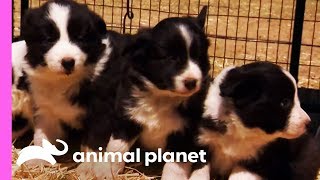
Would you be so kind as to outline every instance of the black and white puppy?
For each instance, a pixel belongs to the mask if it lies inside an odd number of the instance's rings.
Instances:
[[[136,141],[143,147],[150,150],[156,150],[161,147],[164,151],[168,149],[176,152],[179,147],[183,151],[190,144],[184,144],[178,141],[184,136],[185,131],[189,126],[188,121],[184,119],[179,110],[188,99],[200,90],[203,82],[207,77],[209,69],[209,64],[207,51],[208,47],[208,41],[203,30],[206,17],[206,7],[203,8],[198,17],[169,18],[161,21],[152,29],[148,29],[137,34],[131,44],[127,46],[123,53],[122,59],[113,64],[111,70],[107,71],[97,78],[94,88],[96,90],[97,100],[91,105],[93,112],[88,119],[89,122],[87,142],[85,144],[88,150],[97,151],[100,146],[109,152],[119,152],[123,153],[127,152]],[[110,179],[115,176],[124,168],[124,162],[116,163],[101,163],[81,164],[78,168],[78,172],[85,177],[90,174],[94,174],[99,179],[105,178]],[[175,171],[169,167],[164,172],[170,172]],[[109,83],[104,83],[108,80]]]
[[[297,92],[297,87],[295,79],[289,73],[278,66],[267,62],[258,62],[238,67],[232,67],[224,69],[215,79],[210,86],[204,105],[203,121],[201,125],[198,141],[200,145],[207,146],[211,155],[209,163],[201,169],[195,170],[195,175],[200,175],[199,171],[210,170],[213,177],[219,177],[233,179],[292,179],[293,170],[292,163],[296,154],[291,154],[290,144],[290,140],[298,137],[305,133],[307,124],[310,124],[310,119],[306,112],[301,108]],[[207,171],[207,176],[204,172],[205,177],[209,177]]]
[[[34,140],[34,145],[41,145],[43,138],[55,143],[56,138],[63,138],[67,135],[64,128],[79,129],[82,127],[82,120],[86,114],[86,99],[89,97],[85,90],[92,78],[100,73],[106,62],[110,53],[109,41],[104,39],[106,32],[106,27],[104,21],[85,6],[70,0],[52,0],[37,8],[29,10],[26,14],[22,24],[22,37],[25,41],[20,42],[22,46],[25,42],[25,47],[19,47],[24,48],[25,54],[19,56],[24,56],[22,67],[26,75],[33,104]],[[23,50],[18,52],[23,54]]]

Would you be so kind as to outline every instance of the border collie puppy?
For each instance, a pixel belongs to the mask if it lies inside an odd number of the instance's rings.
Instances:
[[[88,136],[85,145],[88,151],[97,151],[100,146],[105,148],[107,152],[117,152],[126,153],[136,141],[143,147],[150,150],[157,150],[157,148],[173,151],[187,151],[189,144],[184,144],[183,136],[185,135],[185,131],[189,126],[188,121],[181,115],[179,110],[187,100],[201,89],[202,84],[207,77],[209,68],[209,64],[207,52],[208,46],[208,41],[203,30],[206,17],[206,8],[205,6],[197,17],[168,18],[159,22],[154,28],[146,30],[137,34],[131,45],[127,46],[123,53],[122,59],[116,62],[111,69],[97,78],[94,88],[96,91],[97,99],[90,107],[94,109],[88,120]],[[99,179],[105,178],[110,179],[115,176],[124,168],[124,162],[116,163],[109,162],[107,163],[83,163],[78,168],[78,172],[84,177],[94,175]],[[175,171],[169,167],[165,172]],[[105,83],[108,79],[112,79],[110,84]]]
[[[106,33],[106,27],[104,21],[85,6],[70,0],[53,0],[46,3],[41,7],[29,10],[26,14],[22,24],[22,37],[26,42],[25,57],[23,62],[23,69],[26,73],[26,77],[29,83],[29,90],[31,94],[34,110],[33,118],[34,126],[34,145],[41,145],[42,139],[47,139],[53,144],[57,138],[63,138],[67,135],[64,128],[79,129],[82,127],[82,120],[86,114],[86,100],[88,95],[85,89],[87,88],[91,78],[100,73],[102,68],[107,61],[110,53],[109,43],[108,39],[103,39]]]
[[[305,133],[306,127],[310,122],[310,118],[301,107],[297,93],[297,87],[295,79],[289,73],[278,66],[267,62],[258,62],[238,67],[225,68],[216,78],[209,88],[204,104],[203,122],[201,123],[200,134],[198,137],[198,143],[203,146],[207,146],[211,155],[209,163],[201,169],[194,171],[195,176],[200,174],[199,171],[207,171],[207,174],[202,174],[208,179],[209,169],[211,169],[211,176],[216,177],[234,179],[292,179],[293,168],[290,163],[294,160],[295,154],[290,154],[290,140],[298,137]],[[315,151],[313,155],[318,156],[320,151]],[[191,178],[199,178],[192,175]]]

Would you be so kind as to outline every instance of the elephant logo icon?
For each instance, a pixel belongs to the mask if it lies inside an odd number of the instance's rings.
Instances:
[[[42,147],[40,146],[29,146],[24,148],[19,152],[19,156],[16,163],[19,166],[25,162],[29,160],[35,159],[39,159],[44,160],[48,162],[52,165],[53,165],[57,162],[56,161],[52,155],[59,156],[66,154],[68,151],[68,145],[63,141],[59,139],[58,139],[55,141],[61,143],[64,147],[65,148],[61,151],[59,150],[47,140],[46,139],[42,139]]]

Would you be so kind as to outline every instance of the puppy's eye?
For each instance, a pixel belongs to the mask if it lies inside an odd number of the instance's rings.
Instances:
[[[284,99],[280,102],[280,106],[285,109],[290,107],[291,105],[291,101],[288,99]]]

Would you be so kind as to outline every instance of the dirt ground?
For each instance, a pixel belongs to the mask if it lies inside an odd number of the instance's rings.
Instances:
[[[292,34],[295,0],[186,0],[130,0],[134,17],[131,22],[127,17],[126,24],[126,33],[135,33],[139,27],[148,27],[153,26],[162,19],[168,17],[192,15],[196,15],[201,7],[205,5],[209,6],[209,13],[206,28],[211,44],[209,51],[210,59],[212,63],[212,76],[217,75],[223,67],[235,64],[240,65],[254,61],[268,61],[275,62],[287,69],[289,65]],[[299,87],[306,87],[314,89],[320,89],[320,10],[318,10],[320,1],[314,0],[307,0],[305,18],[303,38],[303,44],[300,57],[299,82]],[[79,2],[88,4],[89,7],[102,16],[105,20],[109,29],[122,32],[123,18],[126,12],[126,0],[76,0]],[[19,36],[20,16],[20,1],[14,0],[14,34]],[[47,1],[43,0],[29,0],[31,7],[36,7]]]

